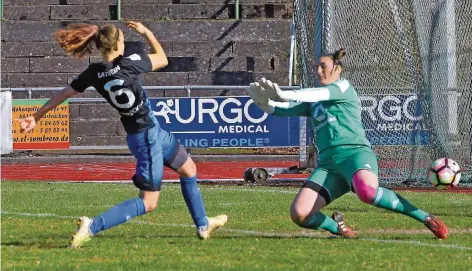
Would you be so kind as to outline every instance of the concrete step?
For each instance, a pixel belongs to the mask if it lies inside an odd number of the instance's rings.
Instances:
[[[66,5],[50,6],[50,20],[110,20],[117,19],[117,11],[116,6],[112,5]]]
[[[115,0],[3,0],[5,6],[26,6],[49,5],[92,5],[101,4],[116,5],[117,1]],[[161,4],[234,4],[236,0],[121,0],[121,5],[138,5]],[[239,0],[239,4],[252,3],[264,4],[281,3],[290,4],[293,2],[290,0]]]
[[[133,5],[160,4],[172,4],[176,5],[181,4],[235,4],[235,0],[121,0],[122,5],[126,5],[128,4]],[[292,4],[292,0],[239,0],[239,4]],[[76,0],[74,1],[92,2],[92,4],[94,0]]]
[[[233,12],[234,8],[234,5],[226,4],[216,4],[212,5],[206,4],[166,4],[168,5],[161,4],[156,5],[123,5],[121,14],[123,19],[138,20],[144,20],[148,19],[163,20],[188,19],[229,19],[234,18]]]
[[[66,73],[8,73],[2,72],[2,87],[22,88],[31,87],[63,87],[67,86],[69,81],[68,79],[70,75]],[[14,92],[13,95],[14,98],[27,98],[27,93],[19,92]],[[38,93],[34,92],[35,97],[50,97],[52,92],[46,93]]]
[[[193,19],[230,19],[235,18],[235,5],[223,3],[221,4],[167,4],[145,5],[122,5],[121,12],[122,19],[143,20],[170,20]],[[33,6],[23,5],[11,5],[5,6],[4,13],[5,20],[36,21],[59,20],[112,20],[117,18],[117,5],[95,4],[93,5],[37,5]],[[287,4],[257,4],[240,4],[240,18],[245,19],[268,18],[282,18],[289,19],[292,15],[292,8]]]
[[[46,42],[2,42],[1,44],[2,56],[7,58],[12,57],[34,57],[57,56],[65,56],[67,55],[57,42],[54,43],[52,39]]]
[[[98,4],[96,5],[22,5],[8,5],[4,6],[4,19],[8,21],[38,21],[61,20],[109,20],[117,18],[116,12],[116,6],[103,4]]]
[[[169,65],[160,71],[166,72],[194,72],[217,71],[237,71],[260,72],[274,72],[284,70],[288,60],[286,57],[278,57],[269,56],[265,57],[168,57]],[[68,57],[36,57],[34,58],[3,58],[1,66],[3,72],[12,73],[80,73],[88,67],[89,63],[87,60],[81,61]],[[96,62],[101,60],[101,58],[91,58]]]
[[[126,19],[133,19],[137,20],[150,19],[165,19],[169,20],[182,19],[230,19],[235,18],[235,8],[234,4],[172,4],[168,5],[122,5],[122,17]],[[292,14],[292,10],[288,4],[240,4],[240,18],[244,19],[267,18],[291,18]]]
[[[45,21],[49,20],[50,12],[50,6],[48,5],[24,6],[16,5],[4,5],[4,20],[11,20],[16,21],[14,20],[29,21]]]
[[[203,41],[244,41],[261,42],[285,40],[290,37],[290,29],[291,21],[283,19],[275,19],[273,20],[248,20],[236,21],[232,20],[222,21],[217,20],[209,21],[143,21],[156,35],[160,39],[172,39],[172,41],[188,42]],[[2,37],[2,41],[7,42],[50,42],[54,40],[54,33],[60,28],[64,27],[64,22],[54,21],[43,22],[21,21],[5,21],[1,23]],[[126,37],[130,40],[143,40],[135,32],[125,27],[123,22],[119,21],[110,21],[122,28]],[[91,21],[91,23],[103,24],[103,21]]]
[[[193,57],[168,57],[169,65],[160,71],[165,72],[199,72],[222,71],[237,71],[260,72],[277,72],[286,70],[288,66],[288,57],[267,56],[235,57]],[[7,58],[1,59],[1,66],[2,72],[11,73],[80,73],[88,67],[89,63],[87,60],[81,61],[68,57],[36,57],[32,58]],[[101,61],[101,58],[90,58],[96,62]]]
[[[171,41],[159,41],[163,47],[168,57],[232,57],[247,57],[254,56],[263,57],[268,56],[289,57],[290,53],[290,42],[287,36],[285,40],[253,42],[249,41],[197,41],[193,42]],[[62,57],[67,56],[57,42],[48,41],[50,42],[1,42],[2,58],[38,57]],[[150,47],[146,46],[147,52],[151,51]],[[99,59],[98,53],[95,59]],[[140,41],[145,42],[142,38]]]
[[[50,5],[83,5],[102,4],[115,5],[117,1],[115,0],[3,0],[5,6],[27,6]],[[152,3],[154,1],[146,0],[136,0],[133,2],[148,2]],[[168,1],[166,0],[162,0],[163,2]],[[127,1],[133,1],[131,0],[126,0]],[[123,3],[125,0],[122,0]],[[158,0],[154,0],[157,2]]]

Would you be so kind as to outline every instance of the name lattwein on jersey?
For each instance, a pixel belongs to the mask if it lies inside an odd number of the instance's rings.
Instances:
[[[118,64],[117,66],[107,71],[103,72],[99,72],[98,74],[98,78],[102,78],[114,75],[115,74],[120,70],[120,66]]]

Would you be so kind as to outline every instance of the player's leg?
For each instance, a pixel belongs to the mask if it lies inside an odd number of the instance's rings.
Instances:
[[[347,186],[345,181],[339,180],[343,177],[338,174],[330,172],[322,168],[317,168],[303,185],[292,204],[290,211],[292,221],[301,227],[315,230],[322,229],[329,231],[333,234],[348,237],[354,237],[354,232],[349,228],[344,225],[342,214],[337,212],[331,217],[326,216],[319,210],[331,202],[349,191],[349,187]]]
[[[76,248],[81,246],[93,236],[101,231],[106,230],[130,220],[135,217],[139,216],[156,209],[160,191],[163,174],[163,157],[162,146],[158,140],[159,130],[158,126],[136,134],[128,134],[127,139],[128,145],[131,151],[136,158],[136,172],[132,179],[136,187],[140,189],[139,197],[127,200],[111,208],[92,219],[85,217],[79,218],[78,225],[79,226],[71,241],[71,248]]]
[[[343,163],[344,173],[352,175],[352,185],[356,194],[360,200],[368,204],[381,208],[406,215],[424,223],[438,238],[445,239],[447,236],[447,226],[439,220],[413,205],[407,200],[398,194],[386,188],[379,186],[378,175],[378,164],[377,159],[374,153],[370,151],[359,151],[352,155],[352,158]]]
[[[197,183],[197,173],[196,166],[193,160],[190,158],[185,150],[171,133],[161,130],[161,140],[164,146],[164,158],[165,164],[179,174],[180,178],[181,191],[189,211],[197,229],[197,235],[202,239],[208,239],[212,231],[225,224],[227,220],[227,215],[221,215],[208,218],[206,212],[203,199]]]

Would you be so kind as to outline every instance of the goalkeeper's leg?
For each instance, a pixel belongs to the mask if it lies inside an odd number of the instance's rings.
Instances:
[[[292,221],[301,227],[311,229],[323,229],[328,231],[335,235],[346,237],[354,237],[354,233],[351,228],[345,226],[342,213],[336,211],[332,217],[327,216],[319,211],[323,207],[330,203],[331,201],[349,191],[349,189],[345,181],[341,180],[340,175],[331,173],[326,170],[318,168],[313,173],[308,180],[302,187],[292,204],[290,212]]]
[[[378,175],[378,161],[376,156],[369,147],[363,148],[356,148],[352,151],[346,151],[345,155],[350,157],[338,165],[339,171],[347,178],[352,177],[352,186],[354,191],[361,201],[372,205],[381,208],[403,214],[413,218],[425,224],[438,238],[443,239],[447,238],[447,229],[446,225],[436,218],[411,204],[411,203],[396,193],[388,189],[379,186]]]
[[[361,201],[370,204],[374,206],[392,211],[406,215],[424,223],[438,238],[443,239],[447,238],[448,231],[446,225],[437,218],[416,207],[407,200],[398,194],[388,189],[379,186],[377,175],[368,170],[358,170],[353,177],[353,186],[357,195]]]

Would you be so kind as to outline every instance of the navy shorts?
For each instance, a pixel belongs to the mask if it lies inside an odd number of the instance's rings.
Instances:
[[[136,187],[145,191],[160,191],[164,170],[164,165],[174,170],[178,169],[188,160],[188,154],[175,137],[174,135],[160,128],[160,124],[156,121],[154,127],[135,134],[128,134],[126,138],[129,149],[136,159],[136,172],[132,179]]]

